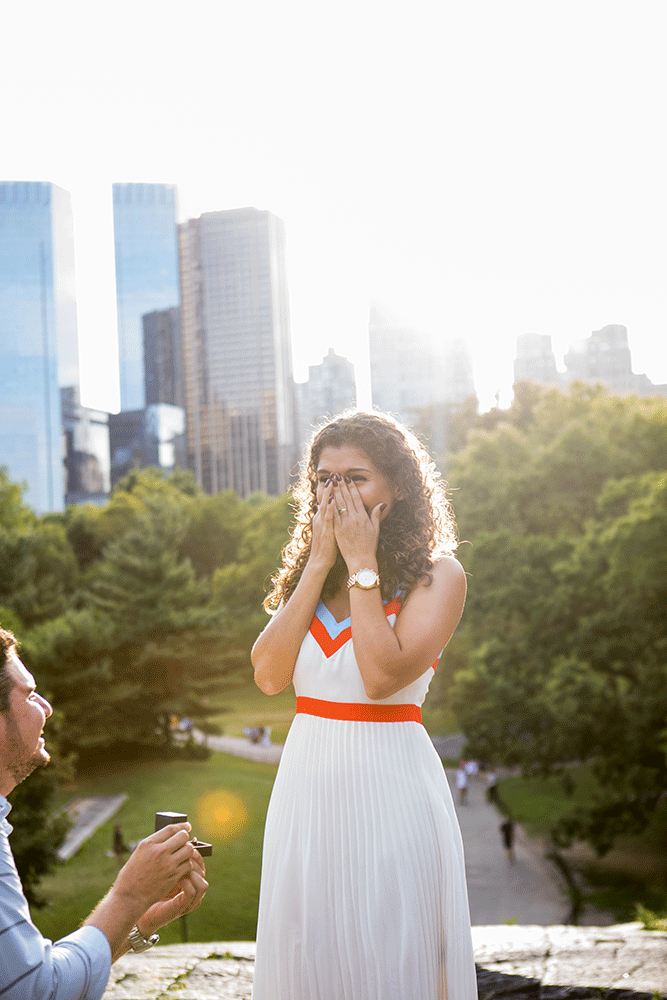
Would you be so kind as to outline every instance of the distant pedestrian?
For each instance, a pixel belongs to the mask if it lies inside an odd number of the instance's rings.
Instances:
[[[460,765],[456,773],[456,785],[459,795],[459,804],[462,806],[467,804],[468,777],[465,765],[465,761],[461,761]]]
[[[487,801],[494,804],[497,800],[497,786],[498,780],[497,775],[493,769],[486,773],[486,780],[487,786],[486,791]]]
[[[116,859],[119,868],[123,867],[124,859],[124,855],[130,853],[130,849],[125,843],[123,837],[121,824],[117,822],[114,826],[113,835],[113,853]]]
[[[514,854],[514,823],[509,815],[499,827],[503,844],[508,862],[513,863],[515,859]]]

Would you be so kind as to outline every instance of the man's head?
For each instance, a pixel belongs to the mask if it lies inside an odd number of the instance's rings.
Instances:
[[[36,768],[49,762],[50,756],[46,750],[42,734],[46,719],[53,713],[49,702],[36,692],[34,679],[17,655],[15,639],[11,632],[0,629],[0,794],[6,795]]]

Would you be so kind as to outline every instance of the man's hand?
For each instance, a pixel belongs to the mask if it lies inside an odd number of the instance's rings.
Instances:
[[[140,842],[119,874],[114,885],[114,891],[123,897],[136,901],[144,912],[153,904],[164,899],[174,887],[178,881],[193,872],[195,850],[189,840],[191,823],[181,823],[168,825]]]
[[[192,858],[193,870],[178,882],[181,890],[175,897],[166,900],[162,900],[150,907],[138,922],[138,926],[142,934],[146,938],[178,917],[183,916],[199,907],[208,888],[208,883],[205,878],[205,865],[199,853],[195,850]]]
[[[149,935],[160,926],[198,906],[208,886],[203,876],[203,861],[189,841],[191,823],[180,823],[167,826],[141,841],[120,873],[110,891],[83,923],[100,928],[110,942],[112,962],[128,950],[129,945],[127,937],[133,925],[141,921],[140,930]],[[173,899],[165,899],[180,879],[184,879],[181,889]]]

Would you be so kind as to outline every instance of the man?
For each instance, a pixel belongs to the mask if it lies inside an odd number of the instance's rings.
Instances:
[[[500,824],[499,829],[501,836],[507,859],[509,863],[514,863],[514,824],[510,816],[506,816],[508,817]]]
[[[189,841],[190,823],[172,824],[140,842],[107,894],[78,930],[52,945],[33,925],[8,841],[12,829],[6,818],[11,808],[5,796],[36,768],[45,765],[50,759],[42,733],[52,710],[49,702],[36,692],[34,679],[18,657],[14,635],[0,628],[0,999],[9,1000],[100,1000],[107,986],[111,963],[129,950],[142,951],[157,941],[157,929],[199,906],[207,887],[203,860]],[[173,898],[165,899],[179,881],[181,891]]]

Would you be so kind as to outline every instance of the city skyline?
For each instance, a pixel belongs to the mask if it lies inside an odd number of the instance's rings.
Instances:
[[[152,182],[178,185],[181,222],[208,212],[255,205],[285,219],[295,375],[299,379],[332,348],[357,363],[366,336],[369,300],[380,302],[399,322],[441,337],[463,339],[471,354],[482,408],[509,401],[516,337],[527,332],[550,335],[559,366],[570,344],[609,323],[628,328],[636,371],[659,383],[667,382],[667,303],[663,291],[667,252],[662,235],[667,225],[667,155],[657,122],[664,120],[667,68],[663,55],[667,10],[656,2],[631,7],[595,0],[541,6],[524,0],[469,5],[416,2],[405,16],[374,2],[343,6],[337,19],[290,0],[278,10],[265,2],[215,9],[196,0],[177,20],[159,16],[155,5],[118,0],[103,50],[88,49],[89,25],[86,5],[68,0],[56,9],[44,5],[36,24],[29,6],[8,11],[5,30],[15,40],[0,69],[6,92],[13,95],[4,125],[3,172],[7,178],[50,180],[72,193],[76,227],[82,371],[87,404],[108,406],[90,380],[118,366],[112,340],[115,318],[110,190],[112,182]],[[220,38],[230,41],[220,59]]]

